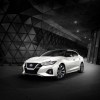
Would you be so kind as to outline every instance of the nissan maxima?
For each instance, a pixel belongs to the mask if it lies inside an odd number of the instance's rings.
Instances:
[[[24,62],[23,66],[23,70],[22,74],[35,75],[47,77],[51,77],[56,76],[56,78],[60,79],[64,77],[66,73],[69,73],[77,71],[82,73],[83,71],[84,73],[84,61],[83,57],[76,52],[77,51],[67,49],[67,50],[58,49],[56,50],[52,50],[45,53],[38,57],[34,57],[30,58]]]

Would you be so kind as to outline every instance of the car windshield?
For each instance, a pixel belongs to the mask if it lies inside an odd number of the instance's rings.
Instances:
[[[53,51],[49,51],[41,55],[42,56],[65,56],[66,50],[51,50]]]

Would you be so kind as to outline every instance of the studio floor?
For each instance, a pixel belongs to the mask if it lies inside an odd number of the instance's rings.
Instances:
[[[95,100],[99,100],[100,98],[100,65],[88,64],[90,63],[85,62],[85,69],[84,73],[76,73],[67,74],[65,78],[61,80],[56,80],[53,78],[48,78],[33,76],[21,76],[22,68],[23,67],[14,65],[10,66],[6,65],[4,66],[0,66],[0,100],[91,100],[89,99]]]

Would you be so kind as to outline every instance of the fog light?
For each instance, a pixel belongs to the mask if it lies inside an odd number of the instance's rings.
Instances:
[[[51,74],[53,74],[53,70],[51,69],[49,69],[49,71],[48,69],[46,73]]]

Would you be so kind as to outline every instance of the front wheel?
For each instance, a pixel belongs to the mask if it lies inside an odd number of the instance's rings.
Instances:
[[[64,78],[64,77],[66,73],[65,65],[64,64],[60,64],[57,71],[57,79],[61,79]]]
[[[80,73],[84,72],[84,63],[81,63],[80,66],[80,70],[79,71]]]

